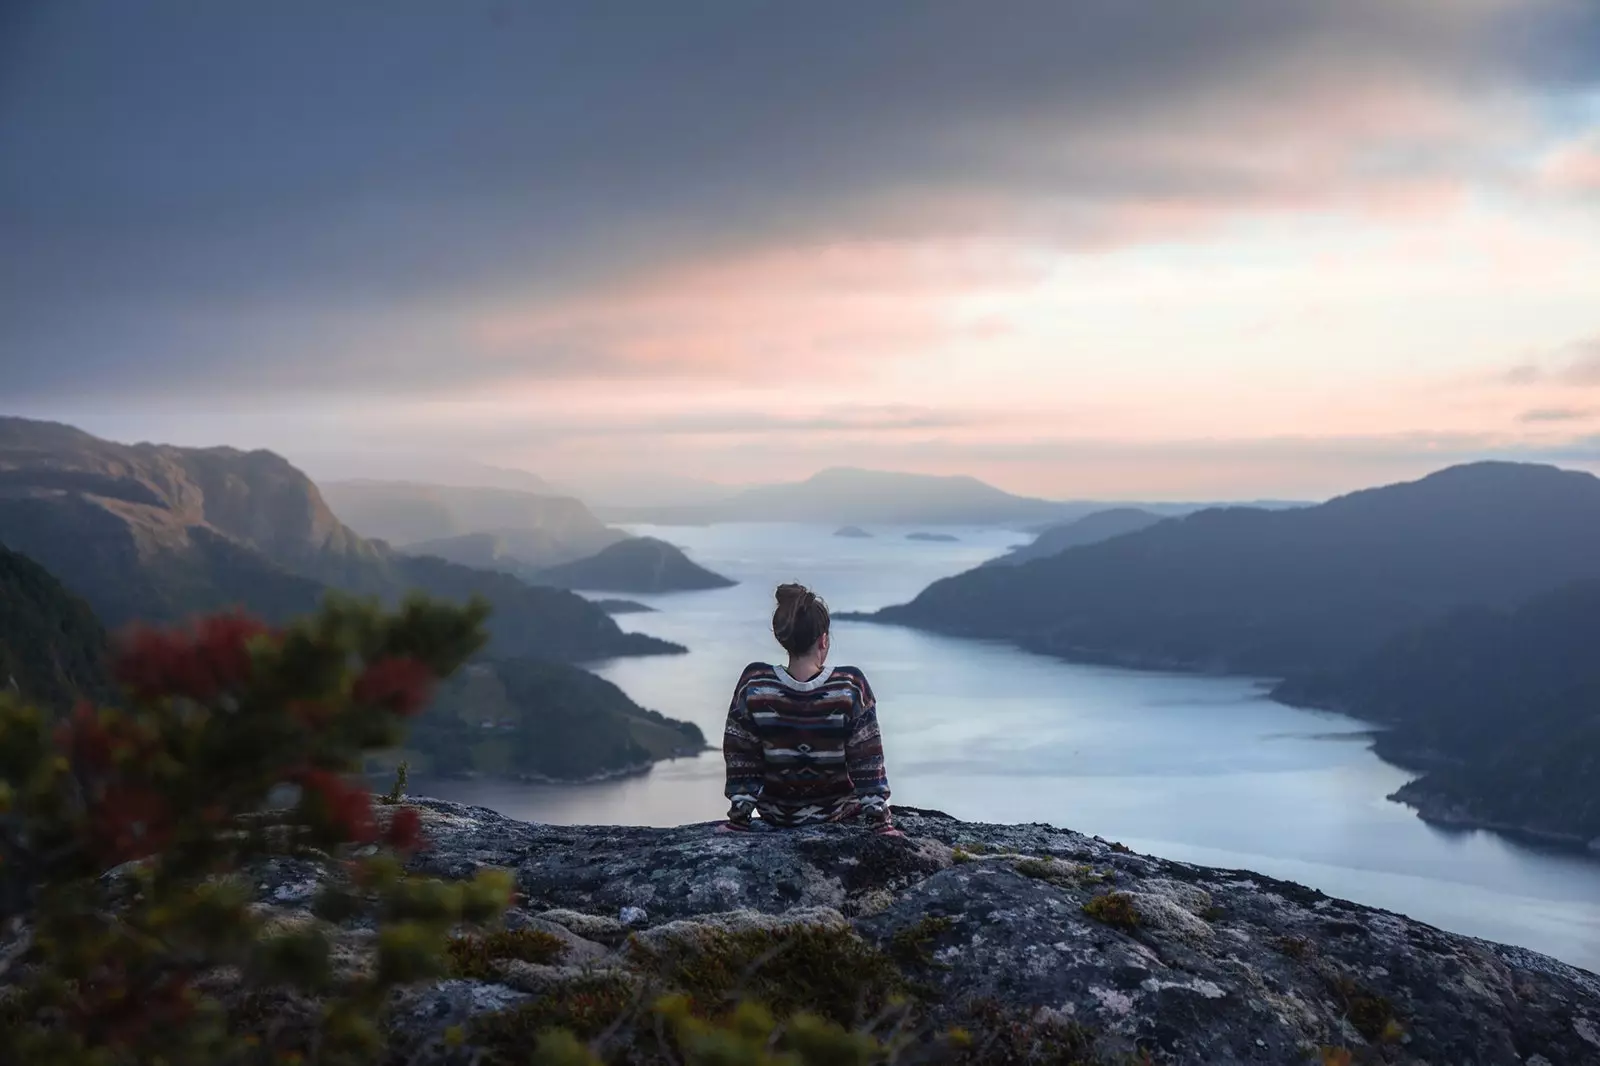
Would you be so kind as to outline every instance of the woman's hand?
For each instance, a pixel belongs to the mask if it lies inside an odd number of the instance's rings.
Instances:
[[[887,825],[875,830],[876,835],[901,838],[904,838],[905,834],[892,825]]]
[[[726,821],[718,826],[715,832],[720,833],[747,833],[751,831],[750,826],[746,823],[739,823],[731,821]]]

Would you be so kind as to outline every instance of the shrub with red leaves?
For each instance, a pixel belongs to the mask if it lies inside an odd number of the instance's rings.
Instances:
[[[353,690],[353,696],[359,702],[387,708],[404,717],[411,717],[421,711],[430,698],[435,676],[424,664],[410,657],[387,657],[369,665],[356,681]]]
[[[364,605],[333,601],[317,615],[276,633],[249,617],[225,613],[176,630],[138,629],[124,639],[115,669],[126,698],[114,708],[80,705],[60,724],[0,694],[0,922],[22,919],[30,944],[0,959],[0,1062],[131,1066],[144,1063],[266,1063],[313,1046],[318,1063],[370,1062],[381,1053],[383,1035],[375,1026],[392,985],[444,972],[444,940],[456,923],[492,920],[510,897],[509,877],[492,871],[472,882],[446,885],[402,877],[400,861],[422,840],[418,810],[393,806],[381,833],[371,794],[356,777],[368,752],[400,746],[407,720],[424,706],[436,680],[458,668],[483,643],[483,605],[455,608],[415,600],[390,615]],[[326,913],[372,912],[378,931],[374,976],[336,979],[330,968],[326,926],[276,934],[252,908],[252,865],[284,853],[331,861]],[[282,1048],[230,1021],[224,1005],[199,990],[222,972],[253,983],[238,994],[298,990],[319,995],[318,1037],[300,1048]],[[294,808],[263,815],[269,797],[284,784],[300,786]]]

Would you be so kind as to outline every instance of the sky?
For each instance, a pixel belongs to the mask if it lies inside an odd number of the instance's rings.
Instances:
[[[836,465],[976,475],[1012,491],[1063,498],[1180,499],[1315,498],[1476,458],[1519,458],[1600,470],[1600,1],[1583,0],[1001,0],[569,2],[16,2],[0,7],[0,413],[60,419],[115,439],[274,448],[311,470],[393,475],[441,456],[527,469],[565,485],[783,481]]]

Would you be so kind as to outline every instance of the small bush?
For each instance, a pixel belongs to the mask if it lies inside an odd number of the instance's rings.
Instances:
[[[350,782],[368,752],[395,748],[437,679],[452,672],[483,644],[486,607],[451,608],[411,599],[396,614],[337,599],[311,618],[277,631],[237,614],[206,618],[185,630],[137,630],[127,637],[114,667],[124,698],[116,708],[81,704],[62,722],[0,696],[0,920],[21,920],[22,940],[5,958],[8,1023],[0,1027],[0,1061],[78,1066],[283,1062],[314,1046],[319,1064],[368,1063],[381,1051],[380,1019],[391,988],[444,973],[447,935],[456,925],[489,922],[504,910],[512,883],[503,871],[484,871],[472,882],[448,884],[402,876],[403,857],[419,845],[420,813],[398,804],[380,818],[367,791]],[[251,865],[284,855],[336,861],[312,920],[276,925],[252,908]],[[378,934],[369,967],[336,971],[329,922],[370,915]],[[291,809],[267,812],[268,800],[287,786],[296,794]],[[294,1003],[307,1008],[287,1026],[268,1016]]]
[[[1089,917],[1115,928],[1131,931],[1139,927],[1140,917],[1131,898],[1124,892],[1110,892],[1094,897],[1085,904],[1082,909]]]
[[[388,805],[396,805],[403,801],[408,783],[408,761],[402,759],[396,767],[394,780],[388,793],[379,798],[379,802]]]

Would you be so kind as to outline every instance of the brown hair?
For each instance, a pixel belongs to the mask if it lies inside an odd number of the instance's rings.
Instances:
[[[773,633],[782,647],[793,655],[802,655],[810,651],[830,628],[830,616],[826,603],[804,586],[794,582],[778,586],[776,593],[777,606],[773,618]]]

